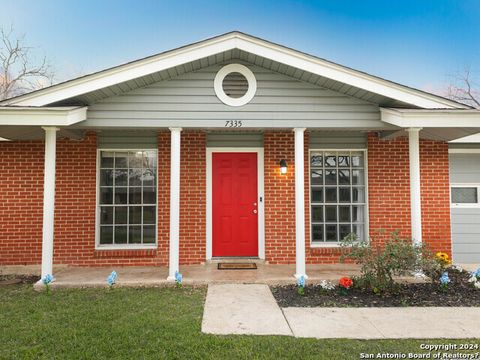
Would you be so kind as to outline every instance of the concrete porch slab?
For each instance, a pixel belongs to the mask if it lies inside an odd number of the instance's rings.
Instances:
[[[202,332],[206,333],[223,335],[234,334],[275,335],[280,335],[291,336],[292,333],[268,286],[259,284],[225,284],[223,285],[210,285],[208,289],[203,318],[202,323]]]
[[[409,307],[407,308],[284,308],[283,312],[295,337],[316,338],[383,339],[416,339],[439,338],[480,338],[480,308],[468,307]]]

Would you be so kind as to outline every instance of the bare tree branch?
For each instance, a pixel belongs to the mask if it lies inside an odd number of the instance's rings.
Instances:
[[[24,35],[15,37],[13,27],[7,30],[4,28],[0,27],[0,100],[5,99],[44,87],[53,84],[54,73],[46,58],[37,59],[34,55],[33,48],[24,45]]]
[[[447,97],[448,97],[454,100],[462,102],[477,108],[480,108],[480,85],[474,79],[471,73],[470,68],[466,68],[462,73],[456,75],[453,83],[448,86],[447,91]]]

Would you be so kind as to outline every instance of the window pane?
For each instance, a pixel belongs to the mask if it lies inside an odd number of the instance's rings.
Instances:
[[[328,222],[336,222],[337,220],[337,207],[335,206],[325,206],[325,220]]]
[[[155,224],[155,208],[157,207],[151,206],[144,206],[143,209],[143,223],[146,224]]]
[[[334,188],[328,187],[330,188],[325,188],[325,202],[337,202],[337,189],[335,186]]]
[[[142,208],[139,206],[130,206],[129,209],[129,223],[132,224],[141,224],[142,214]]]
[[[128,174],[128,170],[124,169],[115,169],[115,186],[127,186]]]
[[[349,224],[340,224],[339,227],[339,239],[342,240],[350,234],[351,234],[351,225]]]
[[[323,234],[323,225],[318,225],[314,224],[313,226],[312,224],[312,241],[317,242],[322,242],[324,241]]]
[[[125,206],[116,206],[115,209],[115,224],[127,224],[127,207]]]
[[[105,170],[100,170],[100,186],[113,186],[113,170],[109,169],[103,169]]]
[[[311,166],[317,166],[322,167],[323,163],[323,156],[321,155],[312,155],[311,158]]]
[[[143,204],[155,204],[156,202],[156,195],[155,188],[153,187],[144,187],[143,190]]]
[[[478,203],[478,199],[477,188],[473,187],[452,187],[451,192],[452,203]]]
[[[315,222],[322,222],[323,220],[323,206],[315,206],[313,207],[312,208],[312,221]]]
[[[113,226],[101,226],[100,229],[100,244],[113,244]]]
[[[100,191],[100,204],[112,204],[113,202],[113,188],[101,188]]]
[[[352,221],[355,222],[363,222],[364,220],[364,206],[353,206],[352,209]]]
[[[139,152],[133,152],[129,153],[129,165],[128,163],[129,168],[142,168],[143,160],[143,152],[141,151],[137,151]]]
[[[115,226],[115,244],[126,244],[127,242],[127,226]]]
[[[348,203],[352,202],[351,201],[350,191],[350,187],[340,187],[339,190],[339,202]]]
[[[141,204],[141,198],[142,188],[140,187],[130,187],[129,190],[129,204]]]
[[[323,171],[321,170],[312,170],[311,175],[311,183],[314,185],[323,185]]]
[[[148,169],[143,169],[142,176],[143,185],[146,186],[154,186],[156,185],[155,180],[155,169],[153,168],[146,168]]]
[[[143,173],[142,169],[137,169],[130,169],[129,172],[129,186],[141,186],[142,184],[142,173]]]
[[[103,206],[105,207],[101,207],[100,214],[100,223],[103,224],[113,224],[113,207],[109,206]]]
[[[336,157],[335,155],[327,154],[325,156],[325,167],[336,167]]]
[[[140,244],[141,242],[141,226],[130,226],[129,229],[129,243],[132,244]]]
[[[101,158],[100,167],[103,168],[113,168],[114,166],[114,153],[112,152],[101,152]]]
[[[353,203],[364,203],[365,201],[365,197],[364,188],[362,187],[353,187],[352,190],[352,198]]]
[[[354,224],[353,227],[353,231],[357,236],[357,240],[362,241],[364,240],[364,225],[360,224]]]
[[[323,202],[323,188],[312,188],[312,202]]]
[[[115,204],[127,204],[127,188],[125,187],[115,187]]]
[[[326,227],[326,241],[335,242],[339,241],[338,240],[337,235],[337,225],[327,224]]]
[[[143,229],[143,243],[146,244],[151,244],[155,243],[155,226],[144,226]]]
[[[339,170],[338,173],[338,183],[341,185],[349,185],[350,183],[350,170]]]
[[[352,184],[355,185],[364,185],[364,170],[359,170],[355,169],[353,170],[352,171]]]
[[[337,181],[336,170],[325,170],[325,184],[332,185],[336,185],[337,183]]]
[[[119,168],[125,169],[129,166],[127,166],[128,153],[126,152],[115,152],[115,168],[117,169],[121,169]]]
[[[352,167],[363,167],[363,153],[352,153],[351,159],[352,163]]]
[[[350,222],[350,206],[339,206],[339,222]]]
[[[338,166],[341,167],[350,167],[350,157],[347,155],[339,155],[338,158]]]

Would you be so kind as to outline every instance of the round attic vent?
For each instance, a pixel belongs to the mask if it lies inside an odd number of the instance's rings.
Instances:
[[[256,80],[252,71],[245,66],[240,64],[229,64],[220,69],[215,78],[214,83],[214,89],[217,96],[221,101],[227,105],[234,106],[241,106],[247,104],[254,97],[256,90]]]

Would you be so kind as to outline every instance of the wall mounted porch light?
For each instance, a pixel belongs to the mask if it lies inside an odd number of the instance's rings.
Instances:
[[[280,173],[283,175],[287,173],[287,163],[285,159],[281,159],[280,162]]]

